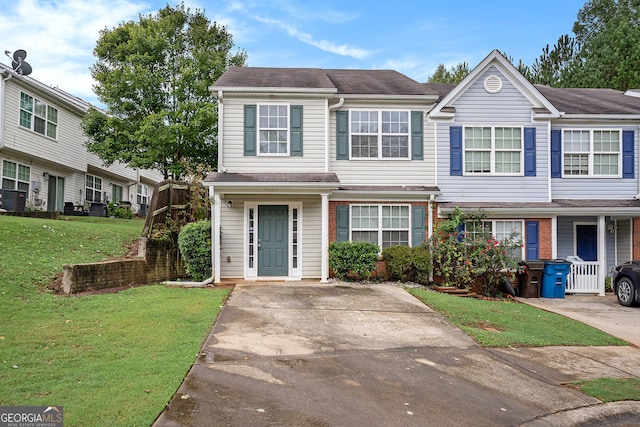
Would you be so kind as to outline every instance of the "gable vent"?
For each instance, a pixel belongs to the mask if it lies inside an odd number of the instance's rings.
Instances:
[[[500,77],[496,75],[491,75],[487,77],[486,77],[484,81],[484,89],[489,93],[496,93],[500,91],[502,87],[502,81]]]

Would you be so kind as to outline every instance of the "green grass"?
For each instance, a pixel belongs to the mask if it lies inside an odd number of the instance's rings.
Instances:
[[[140,235],[143,224],[141,220],[122,220],[103,218],[76,218],[60,221],[0,216],[0,361],[0,405],[64,405],[65,426],[147,426],[151,424],[177,389],[192,363],[228,294],[228,290],[170,288],[162,286],[139,287],[116,293],[87,296],[59,296],[43,290],[43,286],[59,273],[63,264],[97,261],[123,255],[131,242]]]
[[[408,291],[420,299],[427,305],[444,316],[484,347],[551,346],[586,346],[629,345],[626,342],[580,322],[524,304],[509,300],[493,301],[459,297],[417,288],[409,288]]]
[[[580,381],[573,382],[571,386],[588,395],[596,398],[604,402],[612,402],[617,401],[632,400],[636,401],[640,400],[640,379],[636,378],[625,378],[621,379],[615,378],[600,378],[600,379]]]

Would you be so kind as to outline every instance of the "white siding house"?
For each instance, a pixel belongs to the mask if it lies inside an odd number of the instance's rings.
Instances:
[[[18,75],[9,67],[0,63],[0,171],[2,190],[25,191],[27,209],[64,212],[65,204],[89,208],[90,204],[129,201],[136,212],[149,202],[153,186],[162,180],[162,175],[159,171],[139,170],[117,163],[108,167],[104,166],[99,158],[86,150],[85,143],[87,139],[81,129],[81,120],[89,104],[57,88],[53,88],[29,77]]]

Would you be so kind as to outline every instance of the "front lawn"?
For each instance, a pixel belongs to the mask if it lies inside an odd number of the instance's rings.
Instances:
[[[483,346],[488,347],[547,346],[586,346],[629,345],[626,342],[580,322],[524,304],[508,300],[497,300],[493,301],[459,297],[424,289],[412,288],[406,289],[430,307],[441,314]]]
[[[60,405],[64,407],[65,426],[150,425],[172,397],[193,362],[229,293],[227,289],[193,289],[171,288],[159,285],[139,287],[120,292],[86,296],[59,296],[43,290],[43,286],[62,270],[62,264],[103,260],[123,255],[132,241],[140,235],[143,224],[141,220],[120,220],[105,218],[74,218],[58,221],[0,216],[0,313],[0,405]]]

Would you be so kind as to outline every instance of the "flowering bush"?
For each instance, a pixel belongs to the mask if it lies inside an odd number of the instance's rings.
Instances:
[[[470,287],[476,279],[482,279],[482,291],[484,295],[495,296],[501,292],[506,270],[519,269],[518,258],[513,256],[514,250],[521,247],[518,233],[512,233],[508,238],[498,241],[490,233],[482,231],[482,214],[466,215],[458,207],[448,219],[439,222],[436,226],[433,235],[429,241],[434,265],[434,273],[442,277],[444,286],[454,286],[458,288]],[[474,224],[481,232],[469,233],[462,231],[465,222],[470,225]]]

